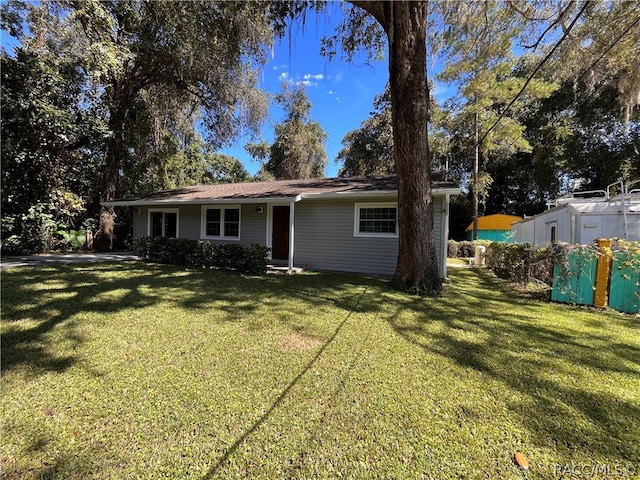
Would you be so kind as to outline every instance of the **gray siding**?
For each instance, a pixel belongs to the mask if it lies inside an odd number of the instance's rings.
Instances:
[[[243,204],[241,208],[240,235],[240,240],[218,239],[210,241],[220,243],[226,242],[233,243],[239,243],[244,245],[257,244],[265,244],[266,238],[266,223],[267,219],[266,210],[266,204]],[[178,208],[179,238],[184,238],[197,240],[201,240],[201,205],[197,204],[181,205],[168,205],[162,207],[167,209],[174,208]],[[148,214],[149,208],[153,209],[161,207],[142,207],[139,213],[135,213],[134,226],[134,238],[148,235]],[[257,207],[263,207],[263,213],[256,213]]]
[[[201,225],[201,205],[183,205],[179,207],[179,238],[194,239],[200,239]]]
[[[390,197],[346,199],[305,199],[295,204],[294,261],[296,266],[306,268],[309,264],[312,269],[390,275],[395,272],[398,250],[398,238],[354,236],[355,203],[388,203]],[[267,228],[267,204],[241,204],[240,245],[265,244]],[[179,237],[199,240],[201,228],[201,205],[167,205],[163,208],[179,208]],[[434,197],[434,228],[438,264],[442,266],[442,240],[444,197]],[[135,214],[134,225],[134,238],[148,235],[148,207],[143,207]],[[237,241],[220,239],[214,242],[235,242]],[[257,213],[257,207],[262,207],[264,213]]]
[[[145,207],[141,208],[134,208],[134,221],[133,238],[134,240],[140,237],[147,236],[147,221],[148,209]]]
[[[354,236],[355,203],[381,203],[389,202],[388,197],[376,198],[367,197],[362,199],[336,200],[303,200],[295,205],[295,238],[294,261],[296,265],[303,268],[310,264],[311,269],[344,271],[385,275],[392,275],[396,268],[398,249],[398,238]],[[435,215],[434,222],[439,265],[441,265],[441,244],[443,197],[434,198]]]
[[[263,245],[266,243],[267,221],[267,204],[247,204],[241,206],[240,243],[244,245],[259,244]],[[262,207],[262,213],[257,213],[256,210],[258,207]]]

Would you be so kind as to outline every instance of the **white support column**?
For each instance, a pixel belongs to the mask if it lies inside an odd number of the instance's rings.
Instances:
[[[450,195],[446,194],[444,198],[444,202],[442,216],[442,240],[443,244],[441,247],[441,252],[442,264],[440,269],[441,273],[441,278],[445,281],[447,278],[447,265],[448,243],[449,227]]]
[[[288,274],[293,273],[294,265],[294,220],[295,202],[290,202],[289,221],[289,243],[288,266]]]
[[[266,219],[265,230],[266,232],[265,245],[270,248],[268,256],[269,259],[272,259],[272,233],[273,235],[272,226],[272,215],[273,207],[271,204],[267,204],[266,209],[266,216],[265,214]]]

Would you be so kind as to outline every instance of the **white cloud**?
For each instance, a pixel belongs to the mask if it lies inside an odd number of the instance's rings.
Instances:
[[[327,79],[329,80],[333,83],[337,83],[341,81],[344,75],[343,72],[339,72],[335,76],[331,76]]]
[[[317,80],[321,80],[326,77],[322,74],[305,74],[302,76],[298,75],[292,76],[287,72],[282,72],[278,75],[278,79],[282,82],[283,81],[293,85],[308,87],[319,87]]]
[[[287,69],[289,67],[286,65],[275,65],[271,68],[276,71],[279,70]]]

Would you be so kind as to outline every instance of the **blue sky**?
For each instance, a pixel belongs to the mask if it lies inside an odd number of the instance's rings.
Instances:
[[[340,7],[329,8],[317,16],[312,13],[308,15],[305,26],[294,25],[290,34],[276,44],[269,61],[261,72],[260,87],[273,94],[280,92],[282,80],[306,86],[305,91],[312,104],[311,119],[318,122],[328,135],[326,146],[328,158],[327,177],[336,176],[339,166],[334,161],[342,147],[341,141],[346,133],[358,127],[369,115],[373,108],[374,97],[382,92],[388,79],[388,66],[387,61],[366,65],[366,55],[361,55],[352,63],[346,63],[337,56],[330,61],[320,55],[321,38],[325,35],[330,35],[341,19]],[[259,162],[252,160],[243,147],[248,139],[243,137],[232,147],[220,151],[239,158],[250,173],[255,174],[260,168]],[[280,107],[272,103],[268,118],[262,129],[262,138],[270,144],[273,140],[273,126],[283,120],[284,115]]]
[[[308,13],[304,29],[299,25],[295,25],[290,36],[286,36],[275,47],[270,60],[262,71],[260,87],[273,94],[281,91],[280,82],[284,80],[295,83],[305,82],[307,96],[312,104],[311,119],[318,122],[329,136],[325,145],[328,158],[326,177],[335,177],[341,166],[334,161],[342,147],[341,141],[346,133],[359,127],[373,109],[374,97],[382,92],[388,80],[388,65],[387,60],[366,65],[366,54],[359,55],[352,63],[346,63],[338,55],[330,61],[320,55],[321,38],[331,34],[342,19],[340,3],[328,4],[327,9],[319,14]],[[244,166],[251,174],[255,174],[261,166],[259,162],[253,160],[244,150],[244,144],[250,139],[242,138],[233,146],[220,151],[242,160]],[[272,105],[269,118],[262,127],[262,139],[270,143],[273,141],[273,126],[283,120],[283,112],[278,106]],[[432,93],[441,102],[455,93],[455,88],[438,85]],[[428,77],[433,78],[434,71],[430,71]]]

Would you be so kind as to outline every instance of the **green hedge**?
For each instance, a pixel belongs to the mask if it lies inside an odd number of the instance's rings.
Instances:
[[[447,258],[473,258],[475,255],[475,245],[487,246],[493,242],[485,240],[467,241],[462,241],[448,240],[448,249]]]
[[[487,248],[485,258],[486,264],[498,277],[527,285],[533,278],[550,286],[553,282],[553,267],[557,260],[559,253],[555,247],[539,248],[532,244],[517,244],[501,242],[492,242]]]
[[[215,244],[208,241],[201,241],[186,239],[159,237],[139,237],[134,244],[134,252],[143,261],[208,268],[215,268],[251,274],[262,274],[266,273],[270,248],[263,245],[252,245],[248,247],[234,243],[224,244]]]

